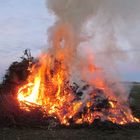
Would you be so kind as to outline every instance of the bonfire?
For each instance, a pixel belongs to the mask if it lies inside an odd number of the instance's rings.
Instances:
[[[97,83],[93,83],[92,85],[86,81],[81,81],[83,84],[83,86],[70,82],[70,77],[69,68],[64,64],[62,59],[57,59],[53,56],[49,54],[41,54],[38,61],[30,65],[29,70],[29,75],[26,81],[23,85],[20,85],[17,89],[17,98],[19,105],[20,109],[29,112],[33,110],[31,109],[37,108],[43,113],[43,117],[47,118],[52,117],[56,118],[60,124],[68,126],[72,124],[85,124],[83,123],[92,124],[96,119],[100,119],[102,122],[107,120],[117,124],[123,125],[129,123],[139,122],[140,120],[134,117],[133,116],[129,107],[129,106],[116,96],[114,92],[109,88],[105,82],[105,79],[99,79],[102,81],[97,81]]]
[[[23,61],[21,63],[15,62],[9,69],[9,71],[5,77],[0,91],[2,94],[1,101],[1,120],[6,120],[7,115],[13,123],[19,122],[25,124],[28,122],[33,122],[32,118],[36,118],[37,121],[41,123],[48,119],[52,118],[57,121],[59,125],[69,126],[73,125],[80,125],[85,124],[92,125],[97,119],[103,122],[106,121],[114,123],[112,124],[124,125],[130,123],[139,123],[140,121],[139,119],[133,116],[128,104],[123,98],[120,98],[110,86],[106,78],[103,76],[104,70],[96,65],[94,61],[94,54],[91,54],[85,57],[80,56],[77,52],[77,48],[79,41],[78,35],[75,32],[73,27],[68,23],[58,22],[52,31],[50,47],[47,51],[44,51],[35,59],[32,57],[30,51],[26,50],[25,52],[26,58],[22,57]],[[9,80],[8,78],[9,76],[13,77]],[[17,70],[13,70],[13,66]],[[7,94],[3,93],[6,91]]]

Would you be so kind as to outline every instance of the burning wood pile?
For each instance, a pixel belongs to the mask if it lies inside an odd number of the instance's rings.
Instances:
[[[57,126],[90,125],[96,124],[97,120],[101,122],[109,121],[113,124],[124,125],[130,123],[139,123],[140,120],[134,117],[133,116],[127,104],[125,104],[120,100],[115,95],[107,86],[102,80],[102,88],[95,85],[91,85],[85,81],[81,81],[81,85],[73,82],[73,83],[70,82],[68,73],[68,69],[62,62],[47,54],[42,54],[39,59],[35,59],[31,56],[30,51],[26,50],[23,57],[21,62],[14,62],[9,68],[6,74],[0,87],[0,125],[8,125],[39,126],[49,126],[53,127]]]
[[[33,58],[29,50],[25,50],[25,52],[21,62],[14,62],[9,68],[0,87],[0,125],[4,125],[37,126],[48,126],[52,123],[52,127],[57,126],[81,126],[86,125],[91,126],[95,126],[101,122],[111,122],[111,124],[116,124],[120,126],[130,123],[139,123],[140,119],[133,116],[126,100],[120,94],[115,92],[109,85],[109,80],[104,75],[104,69],[96,67],[94,56],[90,51],[85,44],[86,40],[88,41],[88,35],[86,36],[83,28],[88,21],[89,18],[93,15],[99,3],[92,0],[85,1],[85,0],[72,0],[68,2],[65,0],[48,0],[47,3],[48,8],[53,12],[56,17],[56,23],[49,29],[48,36],[48,43],[50,47],[43,51],[37,59]],[[106,34],[108,39],[107,44],[107,49],[115,50],[118,48],[115,45],[112,28],[108,28],[111,34]],[[87,52],[78,51],[82,45],[85,45]],[[109,57],[113,60],[114,60],[114,57]]]

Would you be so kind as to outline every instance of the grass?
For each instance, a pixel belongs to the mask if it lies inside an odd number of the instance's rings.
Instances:
[[[131,93],[129,99],[130,97],[130,105],[134,115],[137,117],[140,117],[140,83],[135,83],[137,82],[133,83],[133,86],[130,93]]]

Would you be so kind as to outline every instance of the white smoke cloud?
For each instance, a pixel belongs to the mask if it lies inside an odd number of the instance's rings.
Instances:
[[[138,29],[134,27],[139,26],[140,17],[139,13],[140,11],[139,4],[140,6],[140,1],[138,0],[107,0],[54,0],[47,0],[47,7],[56,15],[57,19],[57,23],[68,23],[73,27],[76,34],[78,34],[82,32],[82,28],[89,20],[91,23],[90,34],[97,35],[95,36],[102,39],[102,40],[98,47],[102,49],[102,53],[104,51],[104,47],[106,48],[105,52],[111,52],[115,52],[117,48],[119,53],[121,49],[127,49],[127,47],[136,46],[138,47],[140,43],[138,41],[138,37],[133,38],[134,30]],[[118,36],[121,36],[125,38],[126,42],[128,41],[129,46],[122,46],[124,45],[118,43]],[[140,31],[136,31],[137,36],[139,33],[140,35]],[[111,44],[108,43],[111,39]],[[94,39],[96,43],[98,41]],[[107,45],[103,45],[101,44],[106,44],[107,43]],[[120,52],[119,57],[121,54]],[[117,56],[118,58],[118,53]]]
[[[114,82],[120,81],[120,78],[118,78],[118,62],[124,60],[128,59],[128,53],[127,55],[128,50],[140,48],[139,38],[134,34],[140,35],[140,31],[135,31],[137,25],[139,29],[140,15],[140,7],[139,9],[140,1],[138,0],[82,0],[47,0],[47,6],[53,13],[56,17],[56,23],[54,27],[58,24],[67,23],[72,27],[76,35],[80,40],[80,47],[78,52],[82,53],[81,49],[86,54],[93,52],[95,56],[96,63],[104,69],[106,74],[105,75]],[[139,56],[133,58],[134,60],[139,59]],[[119,38],[123,38],[123,42],[121,39]],[[121,86],[116,86],[119,87]]]

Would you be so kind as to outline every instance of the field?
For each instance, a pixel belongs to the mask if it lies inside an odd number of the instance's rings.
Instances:
[[[52,140],[50,139],[59,140],[80,140],[139,140],[140,138],[140,129],[131,130],[127,129],[121,130],[108,130],[104,131],[98,130],[95,131],[91,129],[61,129],[53,131],[47,130],[29,129],[6,128],[4,128],[0,130],[0,140]]]
[[[85,139],[92,140],[139,140],[140,138],[140,127],[135,128],[137,127],[128,128],[130,127],[119,129],[96,129],[88,128],[72,129],[74,128],[68,129],[64,128],[52,130],[37,129],[29,128],[18,128],[14,127],[16,128],[0,128],[0,140],[46,140],[53,139],[60,140],[64,139],[80,140],[87,140]],[[130,98],[131,107],[135,116],[140,117],[140,84],[138,83],[134,83],[134,84],[131,91]]]
[[[133,86],[130,93],[130,98],[129,96],[130,100],[130,105],[134,115],[137,117],[140,117],[140,83],[133,83]]]

